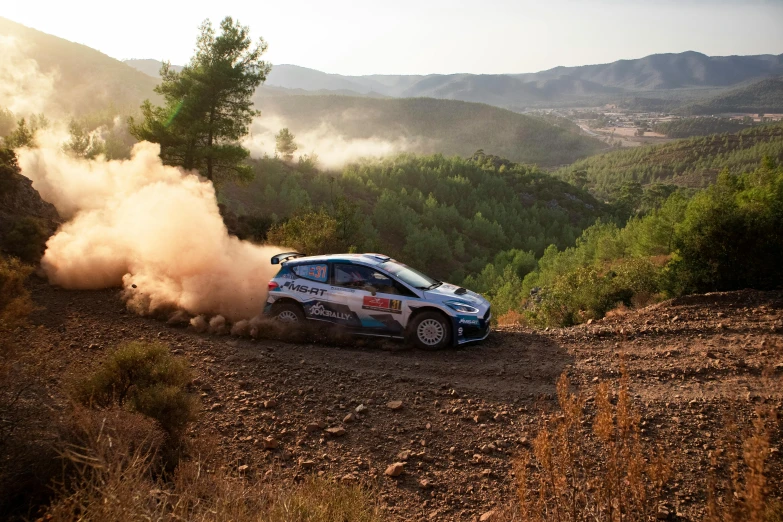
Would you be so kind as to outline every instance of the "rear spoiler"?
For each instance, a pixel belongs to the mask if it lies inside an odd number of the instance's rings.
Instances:
[[[303,257],[307,255],[302,253],[296,252],[286,252],[282,253],[276,255],[271,258],[271,264],[276,265],[281,263],[289,259]]]

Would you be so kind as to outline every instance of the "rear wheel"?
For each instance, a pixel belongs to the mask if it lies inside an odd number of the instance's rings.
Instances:
[[[301,308],[297,305],[290,303],[282,303],[274,306],[272,315],[275,320],[281,323],[289,324],[290,323],[302,323],[305,319],[304,314]]]
[[[445,316],[442,313],[425,311],[419,314],[414,319],[409,334],[410,338],[416,346],[422,349],[435,350],[444,348],[450,344],[451,340],[451,325]]]

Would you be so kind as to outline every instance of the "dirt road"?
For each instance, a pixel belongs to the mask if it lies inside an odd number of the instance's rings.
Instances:
[[[617,379],[621,359],[626,362],[637,406],[641,409],[645,436],[667,446],[678,469],[671,491],[676,513],[693,519],[704,505],[703,476],[708,465],[708,455],[729,414],[742,423],[750,418],[755,403],[783,404],[783,294],[744,292],[681,299],[576,328],[536,332],[520,328],[496,331],[485,343],[456,350],[426,353],[395,343],[355,339],[314,343],[296,343],[204,335],[127,313],[117,290],[82,292],[59,290],[38,281],[31,290],[39,309],[32,318],[37,327],[24,331],[22,341],[49,355],[61,377],[49,384],[54,401],[63,406],[61,380],[81,371],[118,342],[137,339],[164,341],[189,360],[197,374],[193,389],[201,396],[203,411],[193,433],[214,434],[228,464],[247,474],[300,478],[310,473],[322,473],[346,481],[361,481],[376,487],[391,519],[470,520],[513,499],[512,458],[531,441],[543,415],[557,407],[553,389],[560,374],[567,371],[576,387],[589,395],[596,381]],[[393,479],[383,473],[395,461],[404,463],[402,475]],[[780,451],[773,454],[773,484],[780,486]],[[779,431],[772,445],[780,448]]]

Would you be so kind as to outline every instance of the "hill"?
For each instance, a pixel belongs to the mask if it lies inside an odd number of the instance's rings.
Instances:
[[[327,208],[340,220],[343,237],[334,251],[345,251],[352,246],[361,251],[382,251],[437,276],[459,283],[467,274],[478,272],[502,250],[519,249],[541,254],[548,245],[566,246],[597,219],[607,215],[607,208],[588,193],[537,169],[484,154],[477,154],[468,160],[456,157],[402,155],[392,158],[354,163],[345,167],[340,175],[285,163],[269,157],[254,162],[255,179],[247,184],[221,187],[221,200],[232,212],[260,225],[280,222],[300,214],[307,208]],[[260,240],[266,236],[256,228],[246,235]],[[313,228],[322,226],[330,217],[318,215]],[[292,242],[285,242],[287,246],[300,248]]]
[[[526,116],[488,106],[435,100],[387,100],[370,98],[383,95],[368,91],[364,97],[326,95],[284,87],[263,86],[256,92],[255,103],[266,114],[280,117],[296,132],[306,132],[320,127],[325,121],[333,131],[350,139],[371,137],[386,140],[410,142],[403,150],[415,152],[472,155],[478,148],[521,162],[553,166],[571,162],[599,151],[603,145],[598,141]],[[36,60],[41,75],[54,79],[52,99],[56,108],[48,107],[45,111],[49,116],[94,114],[112,106],[117,113],[134,112],[145,98],[158,102],[154,89],[160,64],[157,60],[133,60],[123,63],[88,47],[46,34],[0,18],[0,34],[14,37],[23,46],[25,57]],[[340,81],[336,79],[322,84],[340,94],[353,94],[355,85]],[[308,69],[283,66],[281,73],[306,81]],[[374,83],[394,85],[390,78],[378,77]],[[296,85],[293,80],[285,85]]]
[[[744,87],[733,90],[705,101],[691,104],[680,109],[681,113],[697,115],[735,113],[783,113],[783,77],[777,77],[763,80]]]
[[[52,100],[63,112],[78,114],[97,110],[111,104],[118,108],[137,107],[146,98],[154,97],[153,89],[157,82],[151,77],[92,48],[65,40],[27,27],[4,18],[0,17],[0,36],[9,36],[15,38],[23,47],[26,55],[37,62],[41,73],[54,79]]]
[[[160,78],[159,72],[163,62],[158,60],[150,59],[130,59],[122,61],[127,65],[154,78]],[[176,71],[182,70],[182,66],[178,65],[171,65],[172,69]]]
[[[333,132],[349,140],[354,139],[406,140],[408,144],[404,149],[410,152],[431,153],[438,152],[448,155],[470,156],[478,149],[519,162],[550,166],[562,165],[598,152],[605,146],[600,141],[579,134],[578,129],[558,127],[542,120],[484,104],[427,98],[381,99],[358,97],[313,95],[309,96],[265,96],[261,90],[254,100],[265,117],[277,117],[296,134],[317,128],[327,121]]]
[[[722,117],[690,117],[688,118],[674,119],[657,123],[652,125],[652,131],[675,139],[726,133],[734,133],[739,132],[748,128],[755,123],[751,117],[741,119]]]
[[[714,180],[721,170],[726,169],[734,173],[746,172],[757,167],[763,157],[768,156],[778,161],[783,160],[783,123],[755,126],[734,134],[718,134],[702,137],[696,137],[650,147],[641,147],[614,151],[578,161],[555,172],[556,176],[579,184],[586,183],[592,192],[602,197],[609,197],[625,182],[637,182],[645,185],[662,182],[688,187],[704,187]]]

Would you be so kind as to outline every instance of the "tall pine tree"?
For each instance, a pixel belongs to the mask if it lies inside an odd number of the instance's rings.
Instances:
[[[220,22],[220,34],[216,35],[211,23],[207,20],[201,26],[195,54],[187,65],[178,73],[167,62],[161,69],[162,82],[155,90],[164,97],[164,106],[154,106],[147,99],[142,106],[143,120],[139,122],[130,121],[131,132],[137,139],[160,143],[163,163],[198,171],[212,181],[234,178],[247,179],[252,178],[252,169],[243,162],[250,153],[238,142],[247,132],[253,117],[260,113],[253,108],[252,97],[255,90],[265,79],[272,66],[260,59],[268,47],[262,38],[253,48],[248,29],[229,17]]]

